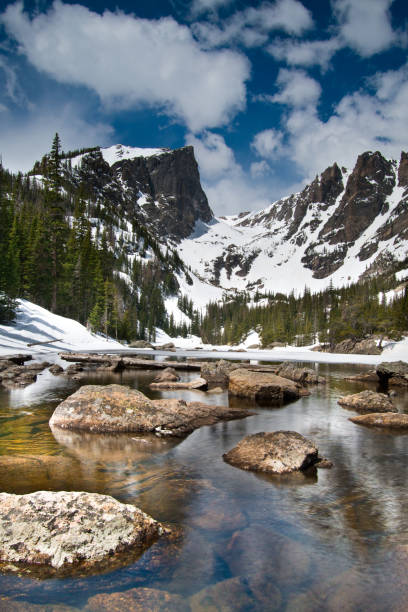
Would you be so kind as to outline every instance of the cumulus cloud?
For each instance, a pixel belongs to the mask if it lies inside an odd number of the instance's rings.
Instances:
[[[307,106],[316,104],[320,97],[321,93],[321,86],[316,80],[310,77],[303,70],[296,70],[280,69],[276,82],[280,90],[276,95],[269,97],[269,101],[286,105],[292,107],[303,108]]]
[[[342,46],[338,37],[326,40],[304,41],[298,41],[290,39],[277,40],[267,47],[267,51],[278,61],[283,61],[292,66],[299,66],[308,67],[317,65],[326,71],[332,57]]]
[[[110,145],[114,129],[109,125],[102,122],[91,124],[84,119],[82,110],[78,105],[66,104],[54,108],[49,107],[33,108],[24,119],[18,118],[11,118],[8,113],[0,113],[1,147],[0,151],[4,166],[12,171],[27,171],[31,169],[35,160],[40,159],[50,148],[53,137],[56,131],[60,134],[64,150],[73,149],[95,145]]]
[[[199,166],[202,183],[211,207],[217,215],[226,215],[235,214],[240,211],[261,209],[269,204],[268,188],[260,184],[254,184],[251,178],[237,162],[232,150],[226,143],[222,136],[209,132],[205,132],[200,139],[191,134],[187,136],[186,143],[194,146],[196,156]]]
[[[371,81],[373,93],[357,91],[343,97],[335,109],[333,115],[326,121],[320,120],[316,108],[311,105],[305,109],[295,108],[288,114],[285,125],[286,138],[288,142],[286,151],[288,156],[302,171],[311,176],[336,161],[340,164],[347,166],[354,164],[357,155],[366,150],[380,150],[389,157],[399,157],[400,151],[406,149],[406,127],[408,123],[408,64],[401,69],[377,74]]]
[[[195,35],[202,45],[208,48],[224,46],[236,42],[248,47],[262,46],[267,42],[269,33],[275,30],[281,30],[291,35],[300,35],[314,25],[310,12],[298,0],[278,0],[274,3],[266,2],[257,7],[251,7],[235,13],[221,24],[206,22],[201,22],[193,24],[192,28]]]
[[[251,146],[258,155],[263,158],[270,159],[276,156],[277,152],[280,150],[282,142],[282,134],[274,129],[267,129],[256,134],[251,144]],[[262,168],[259,165],[258,168]]]
[[[266,161],[262,160],[258,162],[253,162],[250,166],[250,173],[252,178],[257,178],[261,177],[265,175],[270,171],[270,167]]]
[[[367,57],[384,50],[391,46],[397,39],[397,35],[393,30],[391,24],[391,18],[389,10],[393,0],[332,0],[332,6],[340,27],[340,35],[345,45],[348,45],[363,57]]]
[[[142,105],[156,107],[175,119],[185,123],[193,132],[227,123],[237,112],[245,107],[246,97],[245,81],[249,78],[249,62],[243,55],[229,50],[203,51],[193,37],[189,29],[169,17],[152,21],[119,12],[114,13],[107,11],[100,15],[83,6],[65,4],[56,0],[48,12],[39,14],[32,19],[24,12],[22,1],[9,6],[0,18],[8,33],[18,42],[20,53],[25,55],[34,67],[62,83],[86,86],[95,91],[106,106],[113,108],[136,108]]]
[[[222,6],[230,4],[233,0],[194,0],[192,4],[191,11],[191,15],[198,15],[209,12],[218,10]]]

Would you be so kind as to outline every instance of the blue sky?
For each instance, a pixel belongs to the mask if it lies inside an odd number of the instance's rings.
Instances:
[[[174,148],[193,143],[204,186],[214,211],[219,215],[257,209],[296,190],[334,161],[350,167],[358,154],[366,150],[381,150],[386,156],[395,157],[408,148],[408,8],[405,0],[279,0],[246,2],[242,0],[165,0],[129,2],[70,2],[39,0],[30,2],[3,2],[0,17],[0,119],[2,164],[13,170],[26,170],[49,149],[54,132],[59,131],[65,150],[84,146],[122,144],[137,146]]]

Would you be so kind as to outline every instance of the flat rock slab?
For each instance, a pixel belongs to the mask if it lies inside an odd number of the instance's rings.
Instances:
[[[297,399],[302,395],[308,395],[309,392],[293,381],[268,372],[263,372],[246,369],[237,369],[230,372],[229,377],[229,392],[233,395],[240,397],[245,397],[256,400],[266,400],[276,402],[280,402],[289,401]]]
[[[146,546],[163,533],[162,525],[134,506],[121,503],[109,496],[83,492],[63,492],[38,491],[27,495],[0,494],[0,561],[5,562],[52,566],[56,570],[84,562],[89,567],[102,561],[108,556],[135,546]]]
[[[157,435],[180,436],[185,435],[204,425],[213,424],[221,420],[227,420],[246,417],[253,413],[245,410],[226,407],[209,405],[199,402],[186,403],[182,400],[173,399],[149,400],[145,395],[138,391],[125,386],[115,384],[106,386],[92,385],[83,386],[59,405],[50,419],[50,426],[64,429],[83,430],[96,433],[131,432],[152,432]]]
[[[408,429],[408,414],[400,413],[373,413],[349,418],[349,420],[357,424],[376,427],[400,429]]]
[[[171,381],[152,382],[149,386],[151,389],[164,390],[174,390],[178,389],[197,390],[206,390],[208,385],[205,379],[200,377],[191,381],[184,382],[178,381],[171,382]]]
[[[377,393],[369,390],[366,390],[359,393],[345,396],[338,400],[338,403],[342,406],[364,413],[376,413],[395,412],[395,407],[387,395],[381,393]]]
[[[262,432],[245,437],[238,445],[222,456],[224,460],[233,465],[242,469],[256,471],[281,474],[302,470],[319,463],[318,449],[314,443],[297,432],[289,431],[278,431],[274,432]]]

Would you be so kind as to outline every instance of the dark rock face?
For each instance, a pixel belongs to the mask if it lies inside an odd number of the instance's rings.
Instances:
[[[302,470],[316,464],[320,461],[317,448],[315,444],[297,432],[289,431],[277,431],[269,433],[262,432],[246,437],[227,453],[223,455],[224,460],[241,469],[281,474]]]
[[[209,222],[213,216],[205,194],[201,187],[198,167],[194,155],[193,147],[189,146],[179,149],[166,151],[154,156],[120,160],[109,166],[99,150],[83,156],[81,166],[74,174],[73,180],[79,183],[84,182],[93,193],[94,198],[108,205],[121,216],[139,221],[149,228],[156,237],[161,238],[170,237],[177,241],[188,236],[193,232],[196,221]],[[142,193],[145,197],[142,204],[136,204]]]
[[[385,362],[381,363],[377,366],[376,371],[378,377],[382,383],[391,385],[402,386],[408,386],[408,363],[401,361],[396,362]]]
[[[353,409],[359,412],[365,413],[388,412],[395,412],[395,407],[387,395],[381,393],[377,393],[369,390],[366,390],[359,393],[346,396],[337,401],[342,406]]]

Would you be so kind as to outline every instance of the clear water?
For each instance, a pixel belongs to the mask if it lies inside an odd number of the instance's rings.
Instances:
[[[170,541],[159,540],[135,562],[99,575],[40,580],[26,575],[0,574],[0,596],[30,604],[63,603],[78,609],[86,607],[88,599],[97,593],[113,593],[144,586],[179,594],[196,610],[406,610],[408,587],[408,435],[371,429],[352,424],[347,417],[354,415],[336,404],[341,395],[376,386],[344,381],[344,377],[369,369],[365,366],[319,365],[319,374],[327,377],[328,384],[314,389],[311,395],[281,408],[258,406],[228,397],[228,393],[208,394],[198,391],[151,392],[148,387],[156,372],[126,372],[122,374],[94,375],[79,382],[42,373],[35,384],[22,390],[4,391],[0,386],[0,456],[38,455],[43,461],[21,472],[18,467],[0,471],[0,490],[20,494],[37,490],[83,490],[109,494],[123,502],[132,503],[172,527],[175,536]],[[254,416],[199,429],[183,440],[163,440],[132,435],[107,436],[62,432],[52,435],[47,422],[57,404],[82,384],[119,382],[139,389],[151,397],[175,397],[221,404],[248,405],[258,413]],[[335,463],[333,469],[282,477],[260,476],[225,464],[221,456],[246,435],[260,431],[280,430],[294,430],[316,441],[321,454]],[[395,401],[399,410],[408,412],[408,393],[398,389]],[[236,577],[245,577],[246,592],[236,588]],[[203,589],[213,597],[193,597]],[[195,373],[182,375],[187,380]]]

